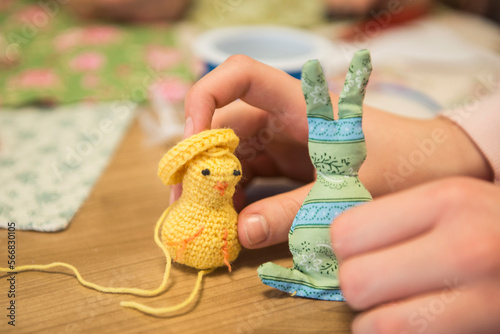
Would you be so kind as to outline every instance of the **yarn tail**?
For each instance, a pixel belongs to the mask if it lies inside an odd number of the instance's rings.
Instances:
[[[136,288],[112,287],[105,287],[89,282],[83,278],[78,270],[73,265],[62,262],[56,262],[45,265],[26,265],[13,268],[15,269],[5,268],[0,268],[0,272],[13,272],[36,271],[45,271],[55,267],[64,267],[70,269],[75,275],[79,283],[84,286],[104,293],[129,294],[140,296],[155,296],[163,292],[166,288],[170,273],[172,260],[168,251],[159,238],[159,230],[164,220],[170,209],[170,207],[168,207],[157,222],[155,228],[155,234],[154,239],[156,243],[163,251],[166,259],[166,266],[162,281],[159,287],[153,290],[140,289]]]
[[[123,307],[135,309],[141,312],[151,315],[156,315],[154,316],[162,315],[166,313],[170,313],[178,310],[183,308],[188,305],[193,301],[197,294],[200,288],[202,281],[203,276],[210,273],[216,269],[210,269],[208,270],[203,270],[198,273],[198,277],[195,286],[193,290],[187,299],[181,303],[170,307],[156,308],[150,307],[139,303],[133,302],[122,302],[119,304]]]
[[[157,222],[155,227],[154,236],[155,243],[161,248],[165,256],[166,264],[162,282],[158,288],[150,290],[134,288],[114,287],[104,287],[88,281],[83,278],[78,270],[73,265],[62,262],[56,262],[45,265],[26,265],[13,268],[0,268],[0,272],[14,272],[37,271],[45,271],[57,267],[63,267],[71,270],[75,275],[79,283],[84,286],[104,293],[128,294],[147,297],[156,296],[165,291],[170,274],[172,263],[172,259],[166,247],[161,241],[159,237],[159,231],[164,220],[170,210],[169,206],[163,213]],[[152,308],[133,302],[122,302],[120,306],[134,308],[145,313],[153,315],[157,315],[175,311],[187,306],[195,297],[200,287],[203,275],[207,274],[213,271],[214,269],[199,271],[195,287],[193,291],[185,301],[172,307],[156,309]]]

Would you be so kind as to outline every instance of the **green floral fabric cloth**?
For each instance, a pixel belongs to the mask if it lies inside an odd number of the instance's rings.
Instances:
[[[121,25],[82,21],[73,16],[58,1],[5,1],[0,4],[0,107],[16,107],[35,102],[52,105],[88,101],[130,100],[140,103],[147,99],[147,92],[151,85],[156,84],[160,92],[170,100],[182,100],[193,79],[192,65],[180,50],[176,36],[176,27],[167,23],[151,25]]]
[[[18,229],[45,231],[56,231],[64,229],[90,192],[93,185],[108,162],[134,115],[134,105],[104,104],[80,104],[41,111],[37,108],[28,108],[0,111],[0,228],[6,228],[9,221],[15,221]]]

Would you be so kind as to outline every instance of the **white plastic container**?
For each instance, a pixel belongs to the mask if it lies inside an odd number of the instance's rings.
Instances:
[[[226,60],[230,55],[243,54],[269,65],[282,70],[297,78],[300,78],[302,66],[310,59],[319,59],[323,65],[327,63],[333,49],[330,41],[313,33],[300,29],[278,26],[235,26],[211,30],[198,36],[193,44],[193,52],[204,64],[206,74]]]

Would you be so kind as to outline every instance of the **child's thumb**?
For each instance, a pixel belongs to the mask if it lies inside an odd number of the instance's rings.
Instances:
[[[238,224],[238,232],[240,243],[247,248],[260,248],[280,243],[287,240],[289,230],[295,217],[301,205],[314,183],[311,183],[295,190],[264,199],[254,203],[245,208],[239,215]]]

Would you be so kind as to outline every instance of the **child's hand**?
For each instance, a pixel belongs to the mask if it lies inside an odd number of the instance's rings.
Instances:
[[[198,82],[189,93],[186,99],[186,132],[185,137],[211,127],[232,127],[241,139],[241,143],[237,152],[242,162],[243,170],[243,183],[248,183],[254,176],[284,176],[305,182],[314,180],[314,169],[309,158],[307,145],[308,133],[305,102],[299,81],[280,71],[244,56],[233,56]],[[251,247],[261,239],[260,247],[285,241],[292,221],[311,186],[306,186],[295,191],[260,201],[248,207],[241,212],[238,224],[240,240],[245,247]],[[252,214],[258,214],[266,220],[268,226],[263,226]]]
[[[307,150],[308,133],[305,101],[302,94],[300,81],[279,70],[265,65],[245,56],[233,56],[195,84],[186,98],[186,137],[212,127],[226,126],[234,129],[243,141],[238,152],[243,164],[243,183],[248,182],[255,176],[285,176],[306,182],[313,180],[313,169]],[[465,133],[443,117],[426,121],[403,118],[364,105],[363,127],[367,146],[367,158],[360,170],[360,179],[374,197],[413,186],[426,181],[454,175],[464,175],[487,179],[492,179],[491,171],[487,162]],[[240,213],[238,222],[239,238],[242,245],[248,248],[258,248],[286,241],[291,224],[311,186],[307,185],[294,191],[261,200],[248,206]],[[337,106],[338,96],[331,94],[332,105]],[[174,200],[181,194],[174,192]]]
[[[472,179],[455,178],[436,182],[376,200],[348,211],[339,216],[332,226],[331,234],[334,250],[340,261],[340,282],[342,290],[350,305],[357,310],[366,310],[354,321],[353,334],[397,333],[455,333],[500,333],[500,224],[500,187]]]
[[[300,82],[281,71],[258,62],[246,56],[238,55],[231,57],[196,83],[189,93],[185,101],[186,119],[185,137],[209,128],[213,126],[231,126],[236,128],[241,138],[248,138],[267,128],[275,133],[273,137],[277,135],[286,139],[285,145],[299,144],[307,146],[308,130],[306,115],[306,105],[301,91]],[[275,138],[266,141],[273,142]],[[296,174],[303,174],[297,170]]]

